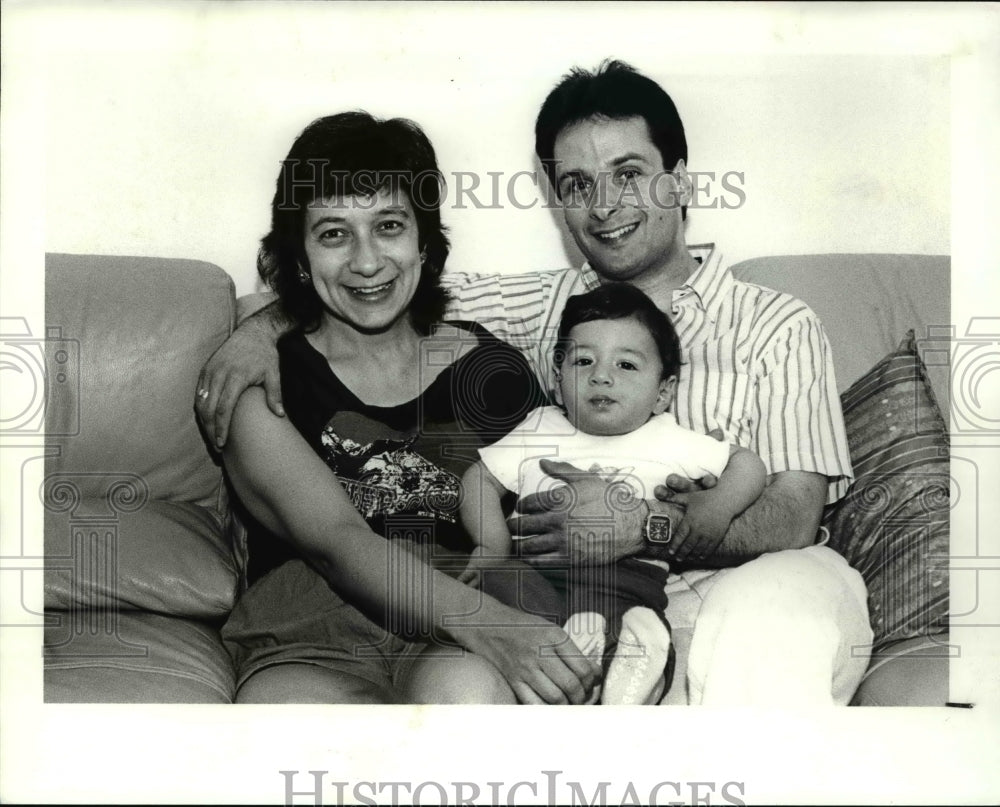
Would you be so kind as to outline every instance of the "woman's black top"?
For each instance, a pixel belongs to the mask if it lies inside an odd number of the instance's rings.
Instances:
[[[296,330],[278,340],[283,402],[287,416],[317,454],[325,461],[372,530],[391,538],[403,538],[466,553],[470,547],[459,518],[460,480],[466,468],[478,459],[477,449],[500,438],[523,420],[528,413],[547,400],[523,355],[474,322],[454,322],[476,345],[457,360],[442,351],[438,359],[447,366],[416,399],[391,407],[373,406],[360,401],[338,378],[322,355]],[[250,581],[295,555],[288,545],[256,528],[250,531]]]

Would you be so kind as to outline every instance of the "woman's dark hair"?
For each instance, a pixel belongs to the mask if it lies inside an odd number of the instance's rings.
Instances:
[[[415,213],[420,250],[425,256],[421,268],[421,276],[409,310],[412,322],[426,336],[443,316],[449,297],[439,281],[450,247],[440,215],[443,192],[443,179],[430,141],[416,123],[401,117],[383,121],[363,111],[351,111],[316,119],[297,137],[281,167],[271,207],[271,231],[262,239],[257,260],[259,276],[277,294],[288,316],[306,331],[318,328],[323,305],[311,283],[300,282],[300,269],[311,273],[304,245],[305,210],[312,202],[334,196],[369,196],[383,190],[405,192]]]
[[[644,292],[629,283],[612,282],[580,295],[569,296],[560,321],[554,358],[557,366],[561,366],[571,342],[569,334],[575,326],[587,322],[599,320],[614,320],[630,318],[637,320],[647,329],[656,344],[663,369],[661,378],[666,379],[678,373],[681,363],[679,340],[675,330],[666,314],[658,308]]]
[[[558,197],[554,148],[557,137],[568,126],[591,119],[619,120],[636,117],[643,117],[648,127],[651,140],[660,153],[665,171],[671,171],[681,159],[687,161],[688,153],[684,127],[674,102],[661,86],[626,63],[618,60],[605,60],[594,72],[579,68],[572,69],[549,94],[542,105],[535,124],[535,151]]]

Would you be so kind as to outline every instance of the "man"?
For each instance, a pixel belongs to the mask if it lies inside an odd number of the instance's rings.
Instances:
[[[588,261],[583,270],[482,277],[445,273],[455,299],[449,317],[476,320],[525,351],[543,382],[553,389],[551,358],[558,321],[567,297],[609,281],[626,281],[639,287],[672,319],[680,337],[684,362],[673,409],[681,426],[704,432],[714,431],[760,455],[768,469],[768,486],[759,500],[733,521],[721,542],[692,532],[673,541],[668,520],[680,523],[686,498],[716,481],[669,478],[653,499],[633,507],[608,507],[607,484],[597,476],[554,461],[545,469],[572,489],[573,508],[547,511],[538,499],[523,502],[511,528],[523,536],[522,556],[537,565],[565,563],[567,558],[600,563],[643,552],[671,563],[668,614],[678,641],[678,671],[686,670],[686,690],[678,676],[669,701],[720,705],[848,703],[865,670],[871,634],[862,579],[834,551],[816,544],[822,506],[843,496],[852,478],[827,338],[813,312],[793,297],[735,281],[715,246],[687,247],[683,226],[692,193],[683,125],[672,101],[660,86],[621,62],[609,62],[593,73],[577,69],[564,78],[543,103],[536,124],[536,152],[561,203],[569,231]],[[207,429],[222,441],[234,401],[247,384],[264,382],[272,409],[281,409],[273,340],[282,323],[266,316],[224,346],[203,371],[196,404]],[[612,531],[592,526],[612,518]]]

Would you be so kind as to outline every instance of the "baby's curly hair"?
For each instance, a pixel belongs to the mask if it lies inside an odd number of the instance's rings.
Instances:
[[[656,344],[662,365],[662,378],[667,379],[678,373],[681,365],[679,338],[667,315],[657,307],[645,293],[631,284],[622,282],[610,282],[584,294],[572,296],[568,299],[560,321],[554,357],[556,366],[561,366],[571,342],[569,334],[575,326],[589,321],[633,318],[642,324],[648,331]]]

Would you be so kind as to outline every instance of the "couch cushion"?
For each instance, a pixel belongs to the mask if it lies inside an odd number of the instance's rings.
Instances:
[[[72,366],[68,383],[50,384],[45,421],[50,443],[58,444],[61,453],[47,462],[47,473],[75,472],[82,497],[102,495],[103,474],[131,474],[141,479],[152,499],[187,501],[218,509],[222,477],[199,431],[193,407],[195,385],[202,365],[231,332],[235,311],[233,282],[215,265],[189,260],[50,254],[46,256],[46,321],[50,351],[62,350],[69,341],[71,355],[78,356],[79,370]],[[47,365],[57,367],[57,356],[51,355]]]
[[[949,697],[949,661],[948,633],[906,640],[887,645],[873,660],[852,700],[851,705],[864,706],[944,706]]]
[[[113,615],[107,611],[47,612],[46,618],[55,622],[45,630],[44,665],[44,700],[48,703],[230,703],[236,692],[231,660],[222,645],[216,629],[195,621],[135,612],[124,612]],[[112,625],[100,623],[112,617]]]
[[[939,353],[941,330],[950,328],[950,257],[940,255],[873,254],[827,254],[757,258],[734,265],[733,272],[737,278],[792,294],[807,303],[822,321],[831,343],[838,388],[842,392],[896,346],[899,339],[908,329],[915,329],[917,340],[928,340],[928,349]],[[935,396],[943,411],[949,412],[950,388],[949,369],[945,363],[927,368]]]
[[[223,620],[235,604],[239,577],[233,549],[217,512],[194,504],[157,501],[138,502],[135,511],[111,512],[107,499],[84,499],[69,505],[58,495],[60,476],[47,479],[45,530],[45,607],[56,609],[119,607],[208,620]]]
[[[949,500],[949,443],[947,431],[930,392],[911,334],[842,396],[847,435],[856,478],[844,499],[826,509],[822,523],[830,532],[830,546],[839,552],[862,574],[869,591],[869,607],[876,651],[891,641],[938,633],[947,629],[948,608]]]

